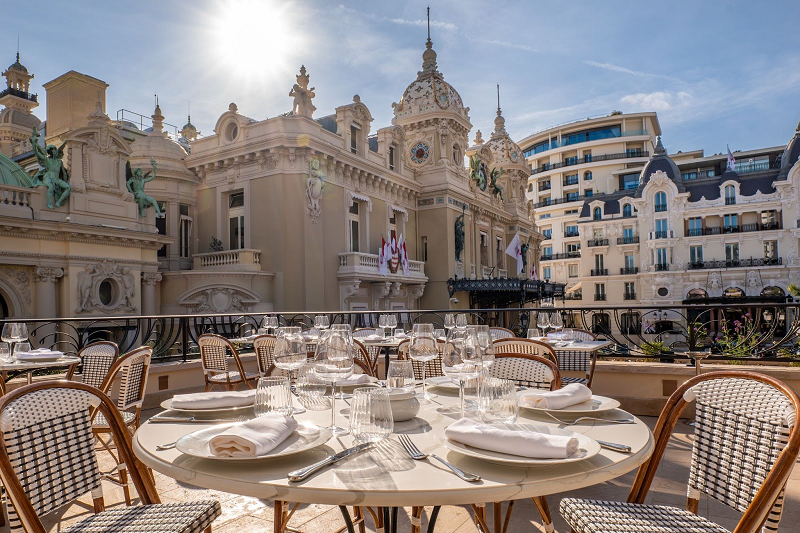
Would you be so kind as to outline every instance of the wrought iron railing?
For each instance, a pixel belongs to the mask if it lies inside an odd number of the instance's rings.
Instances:
[[[778,257],[767,257],[765,258],[756,258],[724,260],[701,261],[689,263],[689,270],[704,269],[738,268],[745,267],[778,266],[782,265],[782,258]]]
[[[636,158],[645,157],[649,157],[649,152],[642,150],[634,150],[623,153],[619,153],[599,155],[592,155],[589,159],[581,158],[569,158],[563,162],[545,164],[532,170],[532,174],[535,174],[550,170],[592,162],[599,162],[611,160]]]
[[[608,274],[608,269],[592,269],[591,272],[591,276],[607,276]]]
[[[471,323],[504,326],[524,337],[528,325],[536,323],[537,313],[560,313],[565,327],[590,330],[611,344],[600,352],[601,357],[628,360],[654,358],[666,361],[688,361],[685,351],[710,348],[713,360],[731,360],[749,362],[791,362],[800,366],[800,303],[783,297],[741,295],[737,298],[716,297],[687,301],[683,304],[665,307],[630,304],[626,306],[616,305],[573,306],[559,299],[558,307],[544,307],[465,310]],[[383,311],[344,311],[308,312],[252,313],[165,316],[76,317],[53,319],[25,319],[33,346],[55,347],[70,354],[96,340],[113,340],[125,352],[143,344],[154,346],[154,360],[161,361],[197,358],[197,339],[202,333],[213,332],[230,338],[256,331],[267,314],[277,316],[280,325],[300,325],[311,327],[317,314],[328,315],[331,323],[348,323],[355,327],[374,327]],[[394,312],[400,325],[408,329],[414,322],[432,322],[441,328],[446,314],[458,310],[412,310]],[[606,293],[594,293],[595,302],[605,302]],[[22,320],[12,318],[0,321],[0,328],[3,323]],[[518,280],[499,280],[503,282],[537,283]]]
[[[633,236],[628,236],[618,237],[617,239],[617,243],[618,245],[629,244],[638,244],[639,242],[639,238],[638,234]]]
[[[608,246],[610,240],[606,239],[592,239],[587,242],[587,246],[592,247]]]
[[[620,275],[633,275],[638,274],[640,268],[636,267],[623,267],[621,268],[620,269]]]
[[[0,92],[0,97],[8,95],[12,95],[21,98],[35,102],[37,102],[38,98],[37,94],[29,93],[12,87],[8,87]]]

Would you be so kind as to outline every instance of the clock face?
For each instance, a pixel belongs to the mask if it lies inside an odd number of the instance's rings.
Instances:
[[[412,161],[418,164],[422,164],[428,159],[429,155],[429,146],[421,141],[412,146],[410,154]]]

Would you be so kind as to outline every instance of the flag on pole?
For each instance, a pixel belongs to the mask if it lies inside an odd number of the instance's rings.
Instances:
[[[729,145],[727,145],[727,168],[731,170],[735,171],[735,160],[730,150]]]
[[[523,269],[523,265],[521,247],[519,236],[518,232],[514,237],[511,242],[507,248],[505,253],[510,256],[516,258],[517,262],[517,276],[521,273]]]
[[[378,267],[379,271],[382,275],[388,275],[388,245],[384,237],[382,237],[382,242],[381,247],[379,251]]]
[[[537,280],[536,268],[534,264],[533,267],[531,271],[531,279],[533,280]]]
[[[403,237],[403,234],[400,234],[398,242],[399,256],[403,271],[404,275],[409,275],[409,262],[406,248],[406,244]]]

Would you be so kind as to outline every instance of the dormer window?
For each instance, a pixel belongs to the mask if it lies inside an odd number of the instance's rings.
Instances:
[[[725,199],[725,205],[732,205],[736,204],[736,191],[734,185],[727,185],[724,190],[725,194],[724,193]]]
[[[350,149],[353,154],[358,154],[358,128],[352,124],[350,127]]]
[[[623,217],[627,218],[628,217],[632,217],[632,208],[631,204],[625,204],[623,207]]]
[[[389,150],[389,169],[391,170],[395,170],[395,147],[390,145]]]
[[[667,212],[667,197],[665,192],[657,192],[655,195],[655,207],[654,205],[655,212]]]
[[[602,218],[602,209],[599,207],[595,207],[593,210],[593,220],[601,220]]]

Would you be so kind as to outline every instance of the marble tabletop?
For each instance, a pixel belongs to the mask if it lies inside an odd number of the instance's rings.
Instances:
[[[76,356],[64,355],[55,360],[46,361],[16,360],[12,362],[0,362],[0,372],[4,372],[23,371],[40,369],[52,367],[62,367],[80,363],[81,359]]]
[[[652,434],[645,424],[637,419],[635,424],[619,425],[590,421],[569,427],[592,438],[630,445],[633,451],[626,454],[604,449],[596,456],[583,461],[525,468],[496,464],[465,456],[444,446],[444,429],[457,418],[444,412],[457,404],[458,396],[439,392],[432,403],[424,404],[418,416],[410,421],[395,423],[395,433],[407,433],[423,452],[438,454],[462,469],[480,475],[483,481],[476,483],[464,482],[435,461],[414,461],[406,454],[394,436],[351,458],[346,459],[300,482],[289,482],[285,474],[313,463],[353,445],[354,441],[349,435],[333,438],[321,447],[280,459],[237,463],[195,458],[173,449],[157,451],[156,446],[174,441],[184,435],[209,426],[196,423],[143,423],[133,438],[134,451],[142,462],[153,469],[183,482],[206,488],[266,499],[335,505],[403,506],[452,505],[511,500],[572,490],[603,482],[631,471],[647,460],[654,446]],[[330,409],[309,410],[297,418],[327,427],[330,417]],[[520,422],[559,426],[551,419],[520,409]],[[346,424],[349,407],[346,402],[337,402],[337,424]],[[616,410],[608,413],[610,417],[623,418],[630,414]]]

